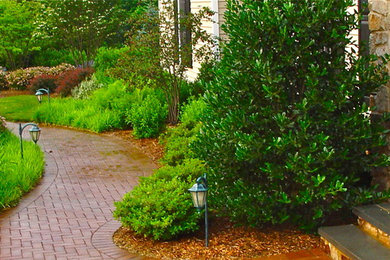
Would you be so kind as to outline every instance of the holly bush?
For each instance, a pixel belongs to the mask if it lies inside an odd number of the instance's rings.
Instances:
[[[222,59],[215,72],[214,78],[207,86],[205,97],[208,109],[204,116],[201,131],[193,146],[197,156],[205,161],[210,169],[209,180],[211,205],[237,222],[253,225],[289,222],[306,229],[314,228],[333,212],[345,207],[386,197],[388,194],[374,192],[372,187],[362,182],[373,168],[388,165],[388,157],[379,152],[385,144],[385,130],[382,123],[388,116],[384,116],[372,121],[364,98],[377,90],[389,79],[384,72],[385,58],[377,60],[375,56],[365,57],[346,51],[347,44],[355,45],[348,36],[352,29],[356,29],[357,15],[347,13],[347,8],[353,4],[350,0],[275,0],[271,1],[229,0],[224,29],[229,39],[222,51]]]

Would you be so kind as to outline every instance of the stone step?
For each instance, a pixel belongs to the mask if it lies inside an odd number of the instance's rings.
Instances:
[[[378,240],[385,245],[390,247],[390,203],[383,203],[381,204],[377,204],[361,206],[353,208],[353,213],[358,216],[358,223],[361,229],[369,234]]]
[[[375,239],[361,230],[357,227],[351,224],[352,225],[325,227],[321,227],[318,231],[324,241],[325,245],[329,246],[331,258],[334,259],[340,259],[367,260],[381,260],[390,259],[390,249],[380,243]]]

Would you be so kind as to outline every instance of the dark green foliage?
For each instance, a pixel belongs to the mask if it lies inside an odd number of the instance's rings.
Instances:
[[[156,240],[169,240],[181,234],[189,233],[198,229],[198,220],[200,216],[194,209],[190,195],[187,190],[194,182],[198,176],[202,175],[204,170],[204,165],[198,160],[194,159],[185,161],[182,165],[174,167],[170,166],[165,166],[159,169],[151,177],[141,177],[140,184],[134,188],[131,192],[125,195],[122,201],[115,202],[116,209],[114,212],[114,217],[122,222],[123,225],[130,228],[139,234],[150,237]]]
[[[206,101],[210,109],[205,115],[200,135],[194,147],[198,157],[205,160],[210,169],[209,179],[212,202],[222,213],[243,224],[257,225],[289,221],[309,230],[323,221],[330,213],[342,208],[380,198],[387,194],[373,193],[359,181],[374,167],[388,165],[388,158],[377,153],[385,143],[383,127],[379,121],[372,121],[366,115],[368,110],[363,98],[376,90],[389,79],[384,75],[382,66],[368,65],[374,58],[357,57],[344,51],[349,42],[348,33],[355,28],[356,16],[348,14],[346,10],[353,1],[339,0],[273,1],[229,0],[226,15],[226,24],[224,28],[230,39],[223,50],[221,63],[212,82],[208,86]],[[372,152],[368,155],[364,154],[367,150]]]
[[[31,66],[41,66],[52,67],[57,66],[63,63],[75,65],[72,56],[70,52],[66,50],[59,50],[51,48],[49,48],[36,52],[33,56],[33,60],[32,58]]]

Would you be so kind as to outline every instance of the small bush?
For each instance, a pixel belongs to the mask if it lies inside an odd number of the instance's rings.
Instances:
[[[201,121],[202,115],[204,115],[206,112],[207,105],[203,98],[198,98],[200,99],[194,99],[190,100],[188,104],[183,107],[180,117],[180,121],[185,125],[190,128],[192,128]]]
[[[206,102],[202,99],[197,100],[195,99],[188,104],[183,107],[180,119],[181,119],[181,124],[174,128],[170,128],[166,133],[160,136],[160,143],[164,144],[165,148],[164,156],[161,160],[162,163],[168,165],[175,166],[183,163],[184,160],[192,158],[195,158],[195,154],[191,150],[190,146],[196,139],[198,133],[199,133],[201,125],[200,120],[202,114],[205,113],[206,107]]]
[[[134,188],[131,192],[126,194],[121,201],[115,203],[116,209],[114,212],[114,217],[122,222],[124,226],[132,229],[138,234],[150,237],[156,240],[168,240],[183,234],[192,232],[198,229],[198,221],[201,215],[196,212],[193,206],[190,194],[187,191],[195,181],[197,177],[201,176],[204,171],[204,165],[198,160],[188,160],[182,165],[174,167],[170,166],[165,166],[157,170],[152,176],[141,178],[139,185]]]
[[[32,79],[28,88],[29,89],[31,93],[35,94],[37,90],[42,88],[51,90],[50,91],[50,93],[52,93],[56,90],[57,86],[57,77],[53,75],[39,75]]]
[[[130,122],[133,127],[134,131],[133,135],[137,138],[145,138],[156,137],[161,131],[164,125],[164,123],[167,117],[167,106],[162,102],[159,99],[156,95],[147,95],[142,102],[134,103],[128,113],[127,121]]]
[[[93,69],[91,68],[75,68],[77,69],[67,71],[59,75],[57,83],[58,85],[56,92],[60,94],[63,98],[64,97],[71,95],[71,92],[73,88],[74,88],[93,73]]]
[[[129,47],[117,48],[110,48],[102,47],[97,50],[96,58],[95,56],[94,63],[94,67],[96,71],[100,71],[104,72],[108,69],[115,67],[120,57],[129,50]]]
[[[104,85],[98,81],[94,73],[90,79],[82,81],[79,86],[75,87],[71,92],[73,97],[77,99],[85,99],[89,97],[94,91],[103,87]]]

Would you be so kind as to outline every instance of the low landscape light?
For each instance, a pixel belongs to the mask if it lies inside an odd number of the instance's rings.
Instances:
[[[206,175],[203,176],[198,178],[195,184],[188,190],[191,194],[194,206],[198,211],[205,210],[205,246],[208,247],[208,212],[207,203],[208,187],[207,182]]]
[[[40,137],[41,130],[40,129],[36,124],[32,123],[28,123],[23,126],[21,125],[23,124],[19,124],[19,134],[20,138],[21,156],[22,160],[23,158],[23,142],[22,138],[23,130],[28,126],[32,126],[32,127],[29,131],[32,139],[35,144],[37,143]]]
[[[50,91],[49,89],[41,88],[42,89],[38,89],[35,94],[40,104],[42,101],[44,93],[47,93],[48,97],[48,101],[50,104]]]

